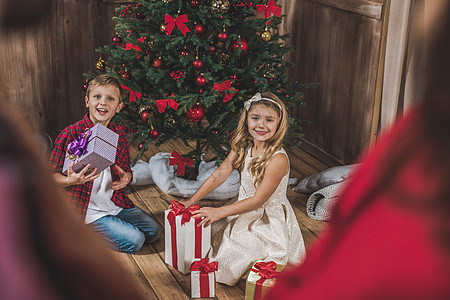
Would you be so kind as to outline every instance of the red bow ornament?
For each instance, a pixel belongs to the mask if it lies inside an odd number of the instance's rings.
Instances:
[[[182,217],[181,222],[181,226],[190,221],[193,212],[200,209],[200,205],[193,205],[186,209],[184,204],[181,203],[176,201],[170,200],[171,202],[172,208],[170,212],[168,213],[167,218],[170,224],[174,226],[174,224],[176,216],[181,215]]]
[[[189,28],[183,23],[189,22],[186,14],[182,15],[181,15],[175,19],[169,15],[165,13],[165,22],[168,23],[165,29],[169,36],[170,35],[175,27],[175,24],[178,28],[183,34],[185,37],[187,32],[190,32]]]
[[[215,83],[213,87],[213,90],[217,90],[220,92],[226,92],[224,97],[223,99],[223,103],[225,103],[231,100],[233,97],[239,90],[236,89],[231,87],[231,83],[232,84],[230,80],[227,80],[220,84],[216,83]]]
[[[269,18],[271,15],[272,14],[278,17],[281,17],[281,7],[276,5],[274,0],[269,0],[267,4],[268,5],[256,5],[256,8],[258,13],[263,13],[264,11],[264,18]],[[270,24],[270,20],[266,23]]]
[[[181,175],[184,176],[185,170],[185,165],[192,166],[194,161],[193,159],[183,158],[177,151],[173,151],[170,158],[169,159],[169,166],[173,165],[177,165],[177,175]]]
[[[140,47],[136,45],[134,45],[130,43],[126,43],[125,50],[135,49],[137,51],[141,51]],[[143,39],[142,37],[138,39],[139,42],[144,43],[144,37]]]
[[[134,91],[130,88],[124,85],[121,85],[121,87],[125,90],[129,91],[129,103],[133,102],[137,102],[137,100],[140,100],[142,96],[142,94],[136,91]]]
[[[171,99],[160,99],[155,101],[158,108],[158,112],[161,113],[163,113],[166,109],[168,104],[172,109],[177,110],[177,109],[179,105],[175,100]]]

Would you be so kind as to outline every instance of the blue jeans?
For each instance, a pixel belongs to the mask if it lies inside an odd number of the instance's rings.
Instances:
[[[145,241],[152,242],[158,239],[161,233],[161,226],[148,214],[136,205],[134,208],[126,209],[125,208],[116,216],[107,215],[89,224],[94,231],[98,233],[107,240],[112,248],[117,251],[129,253],[135,253],[142,247]]]

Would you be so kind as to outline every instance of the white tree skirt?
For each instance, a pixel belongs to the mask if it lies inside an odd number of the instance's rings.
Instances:
[[[140,159],[132,169],[134,177],[131,183],[134,185],[142,185],[155,184],[164,192],[171,195],[190,198],[210,175],[217,169],[214,162],[209,162],[201,161],[199,167],[199,174],[196,180],[187,180],[180,177],[176,176],[176,166],[169,166],[170,153],[160,152],[150,158],[148,163]],[[231,198],[238,194],[240,185],[240,176],[238,171],[234,170],[224,183],[206,196],[205,199],[210,199],[223,200]]]

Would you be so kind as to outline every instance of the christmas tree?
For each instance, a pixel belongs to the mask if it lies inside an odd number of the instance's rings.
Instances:
[[[116,34],[112,39],[112,43],[96,50],[100,54],[96,74],[92,72],[85,74],[88,80],[100,73],[107,73],[118,78],[127,93],[124,109],[116,116],[116,122],[121,122],[133,133],[129,140],[139,145],[139,152],[134,162],[139,158],[151,143],[161,144],[173,139],[181,139],[187,144],[195,140],[195,151],[183,155],[199,161],[202,153],[213,149],[218,162],[222,161],[229,152],[231,141],[243,103],[257,92],[272,91],[289,107],[304,104],[301,89],[308,86],[288,81],[284,71],[293,65],[282,57],[293,48],[282,43],[289,37],[278,33],[278,26],[282,22],[281,7],[273,0],[255,0],[251,1],[237,0],[138,0],[115,10],[120,14],[114,18]],[[285,144],[298,144],[302,133],[298,119],[290,118],[291,123]]]

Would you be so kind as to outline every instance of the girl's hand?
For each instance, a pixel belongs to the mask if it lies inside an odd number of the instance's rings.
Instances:
[[[97,168],[95,168],[92,172],[85,176],[86,172],[90,169],[91,164],[86,165],[79,173],[77,173],[73,171],[73,167],[75,162],[73,162],[68,166],[67,175],[67,184],[70,185],[74,185],[83,184],[86,182],[92,181],[99,177],[101,173],[97,173]]]
[[[199,227],[203,225],[206,227],[210,225],[214,222],[224,217],[222,216],[219,208],[207,207],[203,207],[198,210],[193,212],[193,217],[196,218],[203,218],[203,219],[197,226]]]
[[[123,188],[126,187],[131,180],[132,177],[130,173],[126,172],[117,165],[115,165],[113,166],[117,169],[119,176],[119,180],[117,181],[113,181],[112,184],[112,189],[114,190],[118,190]]]
[[[182,204],[186,206],[184,207],[187,208],[193,205],[194,205],[195,202],[191,200],[193,199],[188,199],[190,200],[182,201],[178,201]],[[172,205],[170,204],[168,208],[168,209],[172,209]]]

